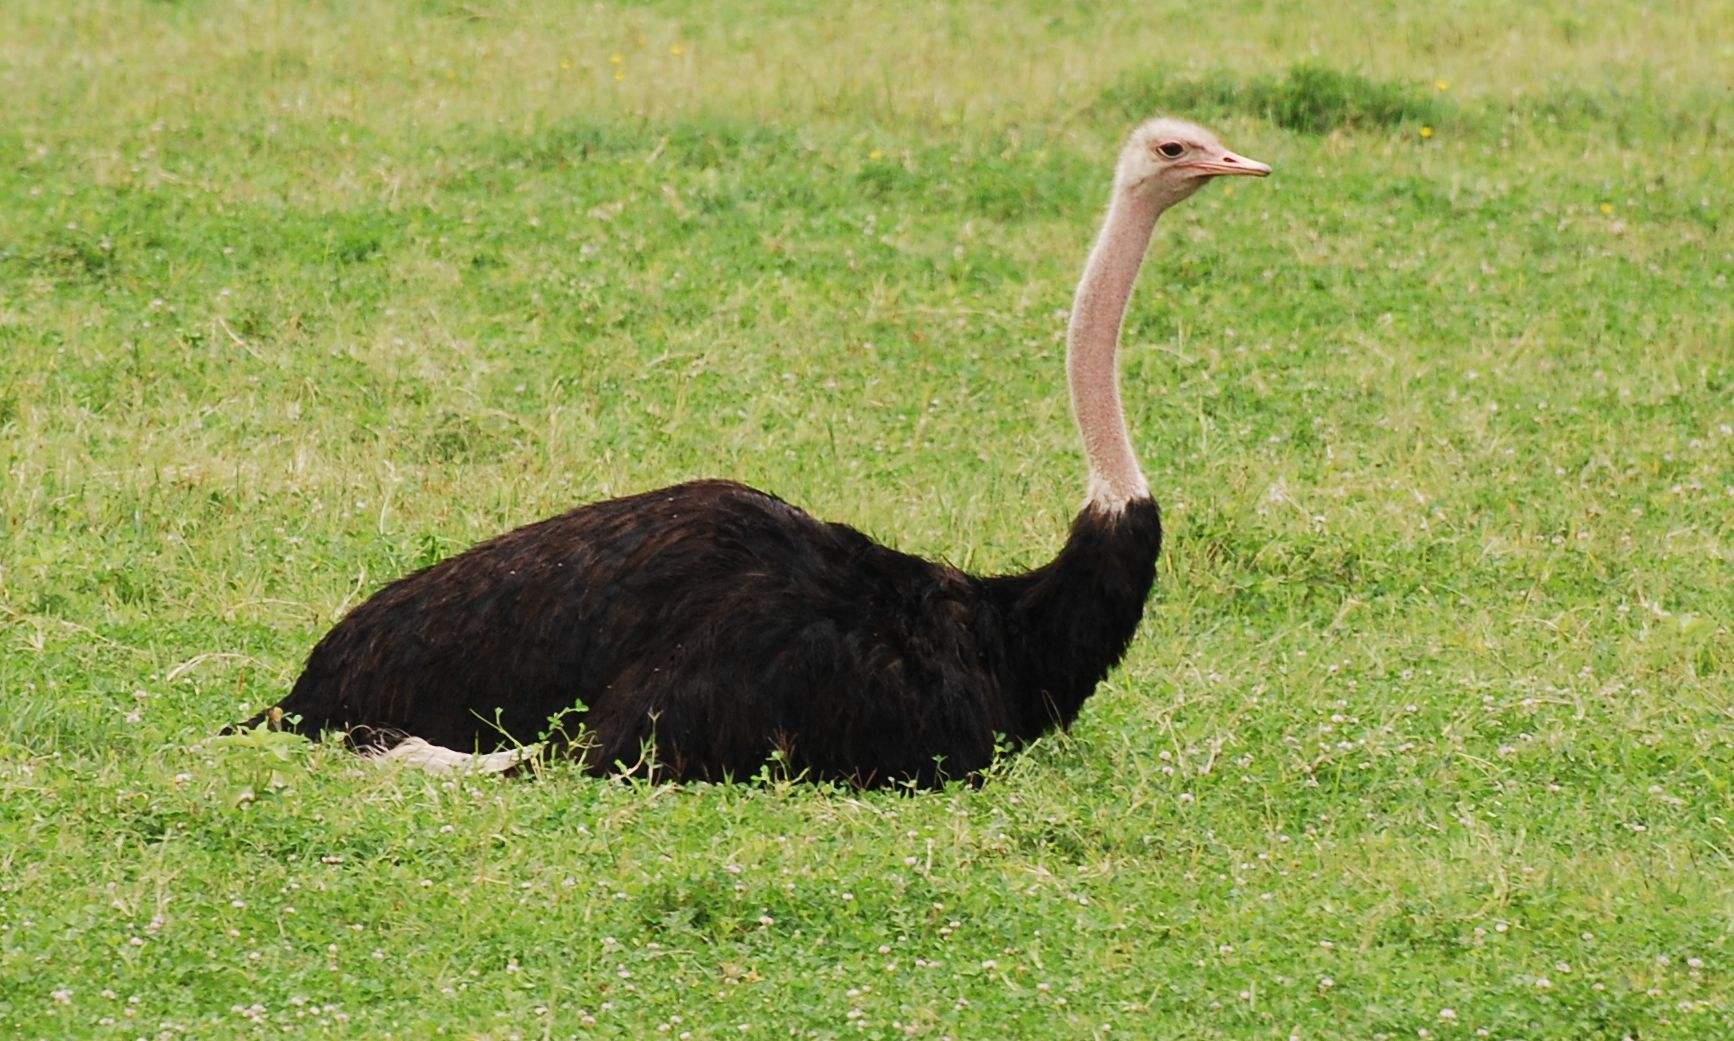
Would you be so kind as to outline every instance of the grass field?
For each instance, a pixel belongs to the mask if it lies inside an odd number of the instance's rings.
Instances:
[[[0,1038],[1588,1038],[1734,1038],[1734,303],[1734,3],[1385,3],[1359,16],[1331,4],[915,5],[218,2],[81,4],[11,0],[0,11]],[[1061,380],[1063,311],[1100,211],[1117,138],[1155,110],[1196,117],[1278,172],[1266,182],[1214,186],[1164,220],[1126,331],[1125,381],[1133,429],[1170,526],[1156,597],[1134,648],[1073,729],[999,765],[981,789],[868,794],[782,782],[652,789],[553,770],[540,780],[449,780],[389,771],[298,742],[201,740],[282,694],[318,634],[380,582],[495,532],[593,499],[710,473],[745,480],[902,547],[987,572],[1035,565],[1056,549],[1084,482]]]

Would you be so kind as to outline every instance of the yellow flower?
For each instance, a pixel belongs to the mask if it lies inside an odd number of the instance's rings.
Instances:
[[[884,156],[884,152],[881,149],[875,148],[869,152],[868,157],[871,160],[876,160],[880,159]]]
[[[613,73],[613,80],[618,83],[624,81],[625,75],[623,71],[617,70]]]
[[[1448,80],[1440,79],[1435,82],[1436,90],[1443,92],[1447,91],[1451,85]]]
[[[624,59],[622,55],[618,53],[613,53],[609,59],[610,63],[614,65],[619,65],[623,63]]]
[[[571,70],[573,67],[573,62],[570,60],[562,60],[559,67],[563,70]]]
[[[683,55],[685,50],[681,44],[677,43],[670,46],[669,51],[672,56],[679,57]]]
[[[1419,133],[1421,138],[1424,140],[1432,138],[1434,135],[1433,127],[1424,125],[1420,129]]]
[[[1603,202],[1600,206],[1600,212],[1605,215],[1612,215],[1614,211],[1614,208],[1612,204]]]

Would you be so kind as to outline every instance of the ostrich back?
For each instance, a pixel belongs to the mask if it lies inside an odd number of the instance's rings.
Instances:
[[[586,732],[584,760],[599,772],[638,762],[649,748],[666,777],[705,779],[749,775],[779,748],[790,763],[815,774],[864,782],[955,774],[984,766],[1009,722],[998,682],[1002,639],[979,582],[955,570],[882,547],[850,527],[822,522],[772,496],[734,483],[707,480],[598,503],[520,528],[388,585],[348,615],[317,645],[283,709],[303,732],[356,729],[419,736],[431,743],[464,750],[537,740],[561,712],[564,733]]]

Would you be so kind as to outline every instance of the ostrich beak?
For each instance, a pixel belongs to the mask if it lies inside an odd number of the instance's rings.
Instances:
[[[1263,177],[1271,174],[1271,168],[1266,164],[1224,149],[1218,158],[1201,160],[1186,165],[1204,176],[1252,176]]]

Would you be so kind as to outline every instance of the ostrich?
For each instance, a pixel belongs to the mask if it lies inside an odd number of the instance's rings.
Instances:
[[[930,786],[979,775],[1002,740],[1014,748],[1070,721],[1130,644],[1153,581],[1161,537],[1160,517],[1128,436],[1118,387],[1116,352],[1127,303],[1158,216],[1217,176],[1267,176],[1269,167],[1229,151],[1199,125],[1161,117],[1138,126],[1120,152],[1106,216],[1078,284],[1068,327],[1067,371],[1071,401],[1088,465],[1087,498],[1058,557],[1031,572],[981,578],[879,545],[849,526],[822,522],[771,494],[723,480],[701,480],[592,504],[509,532],[383,587],[319,640],[287,699],[240,726],[280,726],[310,737],[336,731],[357,751],[440,768],[508,769],[532,747],[574,756],[588,773],[636,772],[654,779],[715,781],[752,776],[771,762],[796,777],[865,786]]]

